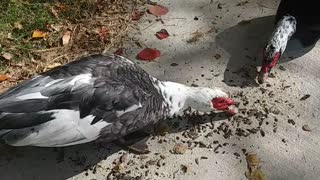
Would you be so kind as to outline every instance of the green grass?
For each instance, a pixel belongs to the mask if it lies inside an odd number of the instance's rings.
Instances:
[[[0,6],[2,7],[0,11],[0,30],[2,35],[5,36],[9,33],[12,33],[13,38],[18,41],[26,38],[31,35],[32,31],[37,29],[42,30],[46,29],[47,24],[56,22],[56,20],[50,11],[48,4],[42,3],[28,3],[21,0],[4,0],[4,2],[0,2]],[[22,25],[22,29],[16,29],[14,26],[15,23],[19,23]]]

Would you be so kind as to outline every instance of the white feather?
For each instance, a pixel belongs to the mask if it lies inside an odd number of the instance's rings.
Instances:
[[[139,105],[135,104],[124,110],[120,111],[116,111],[117,118],[118,117],[119,117],[124,114],[128,112],[134,111],[137,110],[137,109],[142,107],[141,103],[137,104]]]
[[[14,146],[24,146],[29,145],[34,146],[49,147],[53,147],[66,146],[85,143],[90,142],[96,140],[99,136],[101,129],[111,124],[104,121],[99,121],[91,126],[91,123],[95,116],[90,115],[84,118],[80,119],[79,116],[80,116],[78,111],[70,110],[53,110],[55,119],[40,125],[29,128],[20,129],[12,131],[16,131],[12,133],[19,133],[19,131],[32,131],[29,135],[18,141],[14,141],[10,142],[10,140],[6,139],[7,143]]]
[[[48,87],[63,80],[64,79],[57,79],[55,80],[54,80],[46,84],[45,87]]]
[[[44,96],[39,92],[34,92],[36,93],[32,93],[19,96],[16,98],[24,100],[29,99],[45,99],[49,98]]]
[[[91,74],[80,74],[82,75],[78,75],[73,78],[69,83],[70,85],[74,85],[79,82],[79,83],[83,83],[87,84],[90,83],[91,78],[92,78]]]

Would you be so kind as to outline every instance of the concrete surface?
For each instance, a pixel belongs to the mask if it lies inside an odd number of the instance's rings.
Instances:
[[[264,85],[258,86],[254,80],[261,57],[263,45],[272,29],[274,14],[279,1],[250,0],[242,6],[236,6],[241,1],[227,0],[174,0],[163,0],[158,2],[170,9],[169,13],[162,18],[163,22],[155,21],[155,17],[148,15],[141,20],[140,31],[133,30],[132,37],[143,45],[161,50],[162,56],[155,62],[144,62],[136,61],[146,70],[159,79],[174,81],[190,85],[194,84],[211,87],[216,86],[221,87],[234,95],[242,91],[250,103],[245,107],[240,98],[236,97],[240,104],[240,108],[255,108],[259,110],[266,108],[277,110],[281,113],[270,113],[262,126],[265,133],[264,137],[259,133],[244,137],[233,136],[228,139],[215,133],[211,136],[204,136],[212,131],[208,122],[197,126],[205,128],[196,140],[211,145],[216,139],[221,143],[230,143],[220,148],[218,154],[214,152],[214,146],[205,148],[195,147],[180,155],[169,153],[174,145],[181,142],[183,131],[189,131],[190,127],[175,130],[164,136],[156,136],[148,141],[149,147],[152,153],[145,156],[129,154],[128,159],[132,161],[125,167],[125,171],[131,170],[131,176],[142,176],[142,179],[221,179],[226,180],[237,179],[246,179],[244,174],[247,169],[246,161],[242,149],[255,153],[261,158],[261,167],[267,179],[298,179],[315,180],[320,178],[320,152],[319,148],[320,138],[320,111],[319,106],[320,88],[320,62],[318,62],[320,49],[318,43],[314,47],[301,49],[299,42],[294,40],[289,43],[288,49],[280,64],[285,68],[275,68],[273,72],[276,78],[269,78],[271,88]],[[115,165],[111,163],[118,159],[125,151],[111,144],[107,144],[101,149],[92,143],[83,145],[61,149],[41,148],[13,148],[9,155],[1,156],[0,167],[0,180],[33,179],[45,179],[49,180],[60,179],[105,179]],[[155,38],[154,34],[162,28],[167,29],[171,36],[167,39],[161,41]],[[128,56],[132,58],[142,49],[133,44],[128,44]],[[205,34],[197,42],[191,43],[187,42],[195,31]],[[146,161],[159,161],[159,154],[165,155],[160,167]],[[221,120],[215,123],[215,127],[224,122],[232,126],[230,121],[225,118],[213,118]],[[181,170],[181,165],[186,165],[190,168],[185,174]],[[311,132],[303,131],[302,126],[306,124],[311,128]],[[310,98],[304,101],[299,99],[306,94],[311,94]],[[254,103],[258,100],[266,102],[264,106]],[[253,122],[252,126],[256,127],[257,120],[251,116]],[[295,125],[289,124],[287,119],[294,119]],[[273,124],[277,124],[277,133],[273,132]],[[240,154],[239,159],[234,155],[235,151]],[[217,53],[222,56],[218,59],[214,57]],[[249,24],[245,22],[238,23],[244,20],[250,20]],[[199,164],[195,163],[195,158],[199,158]],[[266,95],[273,92],[273,98]],[[249,126],[241,124],[241,127],[248,128]],[[179,65],[171,66],[172,62]],[[89,166],[94,170],[87,170]],[[265,89],[263,94],[261,87]],[[144,166],[149,163],[148,168]]]

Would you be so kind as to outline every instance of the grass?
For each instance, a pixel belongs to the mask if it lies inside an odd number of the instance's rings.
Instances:
[[[27,79],[36,74],[47,70],[53,67],[53,65],[60,65],[68,62],[83,54],[101,52],[114,48],[122,47],[122,44],[126,37],[129,26],[131,22],[131,12],[139,5],[145,5],[144,0],[98,0],[100,1],[92,0],[0,0],[0,74],[7,74],[10,78],[9,83],[0,82],[0,91],[22,80]],[[36,29],[47,33],[47,37],[36,39],[32,38],[32,34]],[[71,38],[69,44],[61,45],[63,34],[67,31],[71,31]],[[10,60],[6,60],[3,55],[7,53],[14,57]],[[102,29],[106,30],[106,37],[102,38],[100,33]]]

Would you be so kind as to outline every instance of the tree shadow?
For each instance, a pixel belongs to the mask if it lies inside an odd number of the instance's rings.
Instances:
[[[256,81],[257,70],[257,66],[261,66],[262,58],[262,50],[272,32],[274,25],[274,16],[268,16],[264,17],[258,18],[247,21],[243,21],[232,27],[220,33],[216,37],[216,44],[221,47],[230,54],[230,58],[227,64],[227,67],[224,73],[224,81],[228,86],[245,87],[252,86],[257,87],[258,85]],[[280,60],[279,64],[288,62],[302,56],[310,51],[315,46],[316,40],[306,45],[303,40],[304,36],[300,36],[296,35],[288,43],[287,48]]]
[[[40,180],[44,179],[48,180],[65,179],[72,177],[85,171],[92,168],[101,161],[106,159],[111,155],[123,149],[111,142],[110,143],[106,143],[102,146],[94,142],[85,144],[59,148],[22,147],[0,146],[0,168],[1,180],[18,180],[27,179]],[[201,116],[199,115],[193,115],[165,120],[164,122],[172,125],[169,127],[174,127],[170,133],[177,133],[186,130],[199,123],[204,123],[206,122],[223,120],[229,117],[223,113],[213,114]],[[175,128],[174,125],[177,121],[181,124]]]

